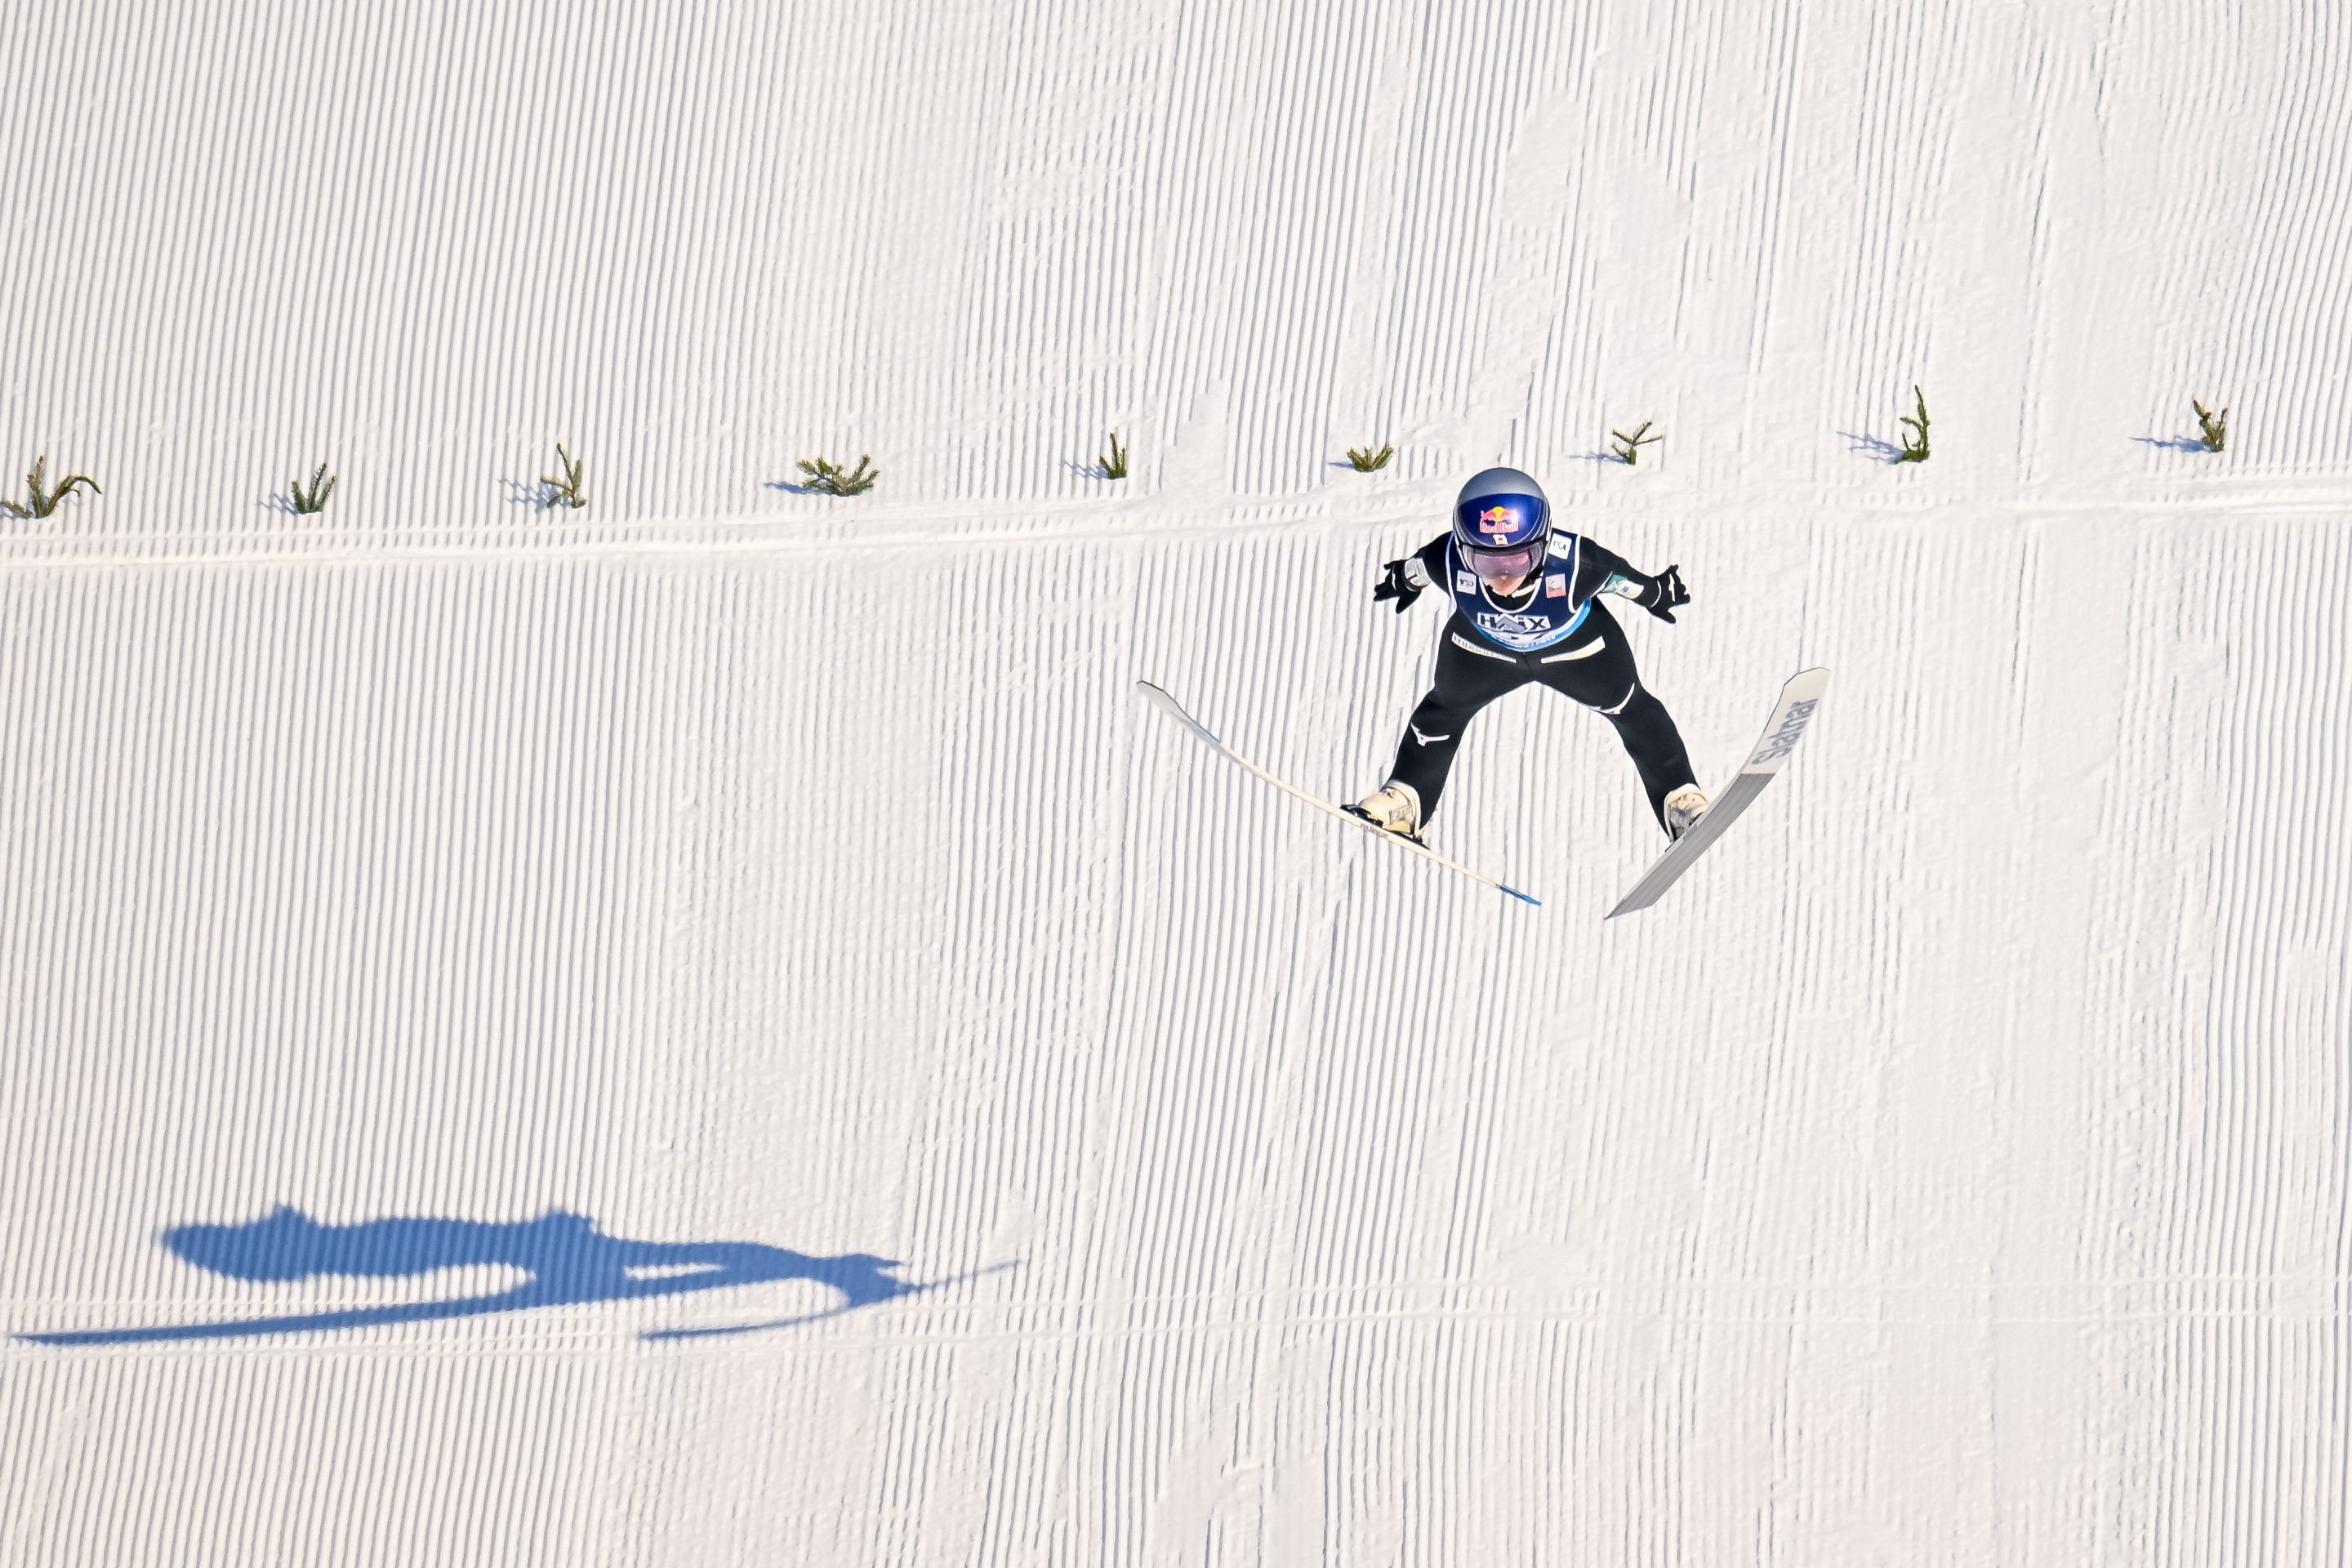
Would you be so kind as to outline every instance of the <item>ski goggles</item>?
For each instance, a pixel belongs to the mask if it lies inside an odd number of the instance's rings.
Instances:
[[[1497,548],[1463,546],[1463,552],[1473,572],[1483,581],[1504,579],[1524,579],[1537,574],[1548,553],[1548,540],[1537,539],[1520,544]]]

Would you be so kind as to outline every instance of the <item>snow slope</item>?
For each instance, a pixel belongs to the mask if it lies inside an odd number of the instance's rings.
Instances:
[[[446,5],[343,19],[296,5],[20,5],[0,33],[55,89],[0,100],[8,266],[0,269],[0,459],[91,471],[107,491],[0,531],[0,1563],[2336,1563],[2352,1548],[2347,1127],[2352,1093],[2352,430],[2343,367],[2352,352],[2352,19],[2332,6],[1710,5],[920,6],[885,1],[778,11]],[[1502,458],[1542,473],[1577,527],[1694,587],[1680,626],[1629,616],[1643,665],[1711,776],[1730,764],[1789,670],[1836,671],[1822,716],[1785,779],[1656,910],[1599,921],[1654,848],[1627,765],[1594,720],[1528,695],[1478,721],[1436,836],[1546,899],[1534,911],[1379,846],[1216,764],[1129,695],[1149,675],[1268,766],[1334,795],[1376,784],[1435,636],[1366,597],[1379,563],[1429,537],[1464,471]],[[813,453],[875,454],[882,486],[853,501],[783,489]],[[588,511],[530,505],[559,439],[586,457]],[[1884,461],[1916,383],[1935,412],[1931,462]],[[322,458],[343,476],[327,513],[293,518],[273,498]],[[1607,433],[1651,417],[1667,436],[1634,469],[1596,459]],[[2227,453],[2184,450],[2191,395],[2232,409]],[[1084,471],[1115,426],[1136,452],[1124,486]],[[1398,444],[1390,475],[1335,466],[1364,440]]]

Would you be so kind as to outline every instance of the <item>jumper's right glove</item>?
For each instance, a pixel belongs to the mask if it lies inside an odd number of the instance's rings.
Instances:
[[[1406,574],[1407,561],[1396,560],[1385,563],[1385,575],[1373,591],[1374,601],[1394,599],[1396,612],[1402,614],[1415,601],[1423,590],[1409,580]]]
[[[1653,616],[1671,624],[1675,620],[1673,610],[1690,602],[1690,596],[1679,574],[1677,565],[1671,564],[1655,577],[1654,594],[1643,598],[1643,605]]]

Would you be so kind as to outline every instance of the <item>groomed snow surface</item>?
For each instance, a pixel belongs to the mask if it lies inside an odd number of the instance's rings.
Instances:
[[[0,1563],[2336,1565],[2352,1552],[2352,12],[2336,4],[1247,4],[1243,0],[341,6],[30,0],[0,23],[25,90],[0,98],[0,471],[88,471],[105,488],[0,534]],[[1433,842],[1542,896],[1533,910],[1373,841],[1223,766],[1131,697],[1149,676],[1264,764],[1334,797],[1376,785],[1433,652],[1438,616],[1371,604],[1377,565],[1433,534],[1462,477],[1496,460],[1542,475],[1570,523],[1696,594],[1677,627],[1625,613],[1646,676],[1718,784],[1793,669],[1835,672],[1790,771],[1655,910],[1601,922],[1659,845],[1606,726],[1540,693],[1508,698],[1472,730]],[[856,500],[796,493],[796,458],[869,452],[883,479]],[[559,440],[585,460],[585,511],[533,504]],[[1887,462],[1916,384],[1934,416],[1928,463]],[[341,480],[316,517],[278,499],[323,458]],[[2231,409],[2227,450],[2193,450],[2190,398]],[[1600,454],[1643,418],[1665,435],[1632,469]],[[1135,455],[1123,484],[1090,472],[1114,427]],[[1391,441],[1386,474],[1339,466],[1347,447]]]

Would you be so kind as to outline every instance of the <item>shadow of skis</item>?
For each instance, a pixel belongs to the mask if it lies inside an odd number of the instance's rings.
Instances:
[[[822,1311],[746,1324],[646,1331],[640,1337],[646,1340],[678,1340],[731,1336],[799,1326],[831,1319],[857,1310],[865,1303],[848,1302]],[[1013,1259],[978,1269],[907,1286],[901,1296],[920,1294],[1019,1268],[1023,1260]]]

